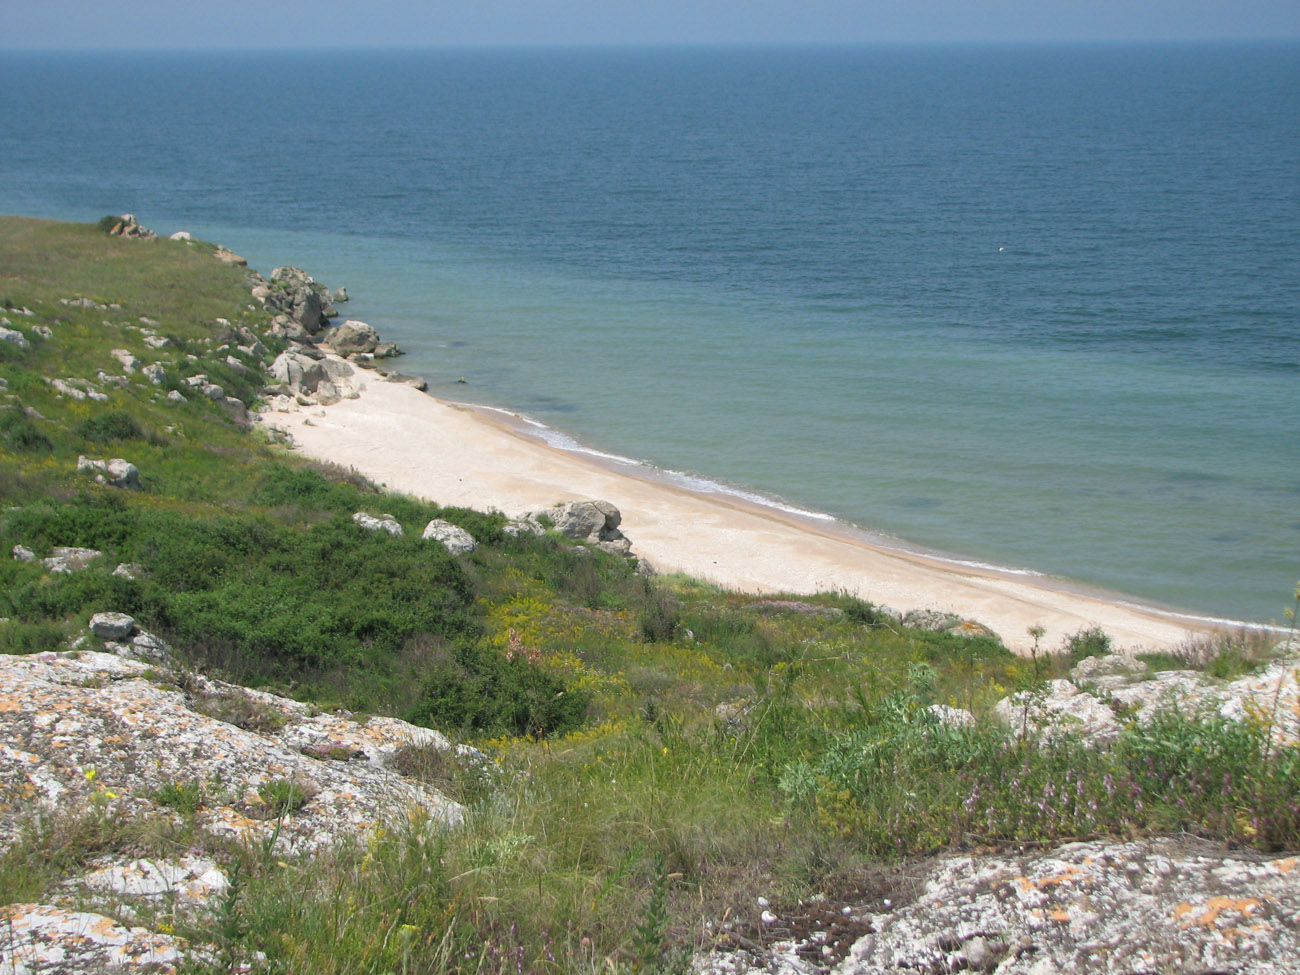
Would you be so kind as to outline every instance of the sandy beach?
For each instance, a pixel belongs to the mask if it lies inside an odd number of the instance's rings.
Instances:
[[[1042,577],[962,565],[872,542],[847,526],[792,515],[728,495],[689,491],[648,470],[553,447],[526,431],[526,424],[504,412],[439,400],[413,388],[361,372],[360,396],[329,406],[262,414],[265,424],[287,433],[302,454],[352,468],[384,487],[442,504],[499,510],[512,517],[566,500],[599,499],[614,503],[623,514],[622,529],[638,555],[660,572],[682,572],[734,589],[755,593],[845,591],[896,610],[935,609],[988,625],[1010,648],[1023,652],[1032,645],[1029,627],[1043,626],[1042,648],[1053,649],[1082,628],[1100,626],[1119,648],[1167,648],[1214,631],[1211,623],[1092,594]]]

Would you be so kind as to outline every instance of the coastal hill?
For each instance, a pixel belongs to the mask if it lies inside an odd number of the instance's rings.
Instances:
[[[1227,634],[1114,654],[1106,631],[1085,626],[1057,641],[1034,631],[1016,654],[979,620],[937,612],[896,613],[845,592],[743,592],[655,569],[638,556],[637,515],[598,497],[559,493],[510,514],[381,490],[356,471],[309,457],[263,416],[292,416],[308,430],[373,389],[412,390],[395,350],[363,323],[339,323],[347,294],[287,265],[263,277],[228,250],[180,234],[165,240],[121,216],[86,225],[0,217],[0,972],[664,972],[706,971],[1289,972],[1300,949],[1300,806],[1300,648],[1290,634]]]

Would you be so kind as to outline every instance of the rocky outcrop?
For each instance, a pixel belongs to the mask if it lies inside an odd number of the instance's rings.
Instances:
[[[913,610],[903,614],[893,614],[904,626],[934,632],[940,632],[967,638],[990,638],[997,639],[997,635],[987,627],[977,622],[963,619],[955,614],[934,610]]]
[[[200,824],[207,833],[252,842],[274,842],[280,849],[311,849],[394,820],[404,822],[413,808],[438,821],[459,821],[462,808],[426,785],[402,776],[391,766],[396,752],[408,746],[446,750],[452,747],[441,734],[389,718],[372,718],[360,724],[342,715],[314,713],[310,707],[283,697],[174,672],[108,652],[84,651],[0,657],[0,844],[8,844],[29,816],[92,802],[111,808],[114,815],[130,817],[159,812],[158,796],[181,784],[203,792]],[[269,784],[290,782],[301,798],[292,809],[276,807]]]
[[[620,531],[621,515],[617,507],[606,501],[590,500],[558,503],[550,508],[532,512],[508,526],[507,530],[516,535],[532,530],[523,525],[549,526],[567,537],[583,541],[612,554],[628,555],[632,544]]]
[[[117,488],[138,490],[142,487],[138,470],[135,465],[121,458],[114,458],[107,460],[90,459],[84,456],[79,456],[76,470],[93,472],[96,482]]]
[[[1300,643],[1282,643],[1273,650],[1276,658],[1258,673],[1223,682],[1194,669],[1152,672],[1144,661],[1128,655],[1108,655],[1086,658],[1074,667],[1069,679],[1052,680],[1040,691],[1026,691],[1001,699],[993,711],[1015,734],[1042,737],[1069,736],[1103,747],[1117,739],[1125,722],[1146,722],[1162,709],[1173,708],[1186,713],[1208,713],[1239,721],[1251,716],[1266,721],[1277,744],[1290,744],[1300,741]]]
[[[343,397],[356,397],[359,386],[353,381],[356,374],[354,367],[339,358],[326,356],[312,349],[282,352],[271,364],[270,374],[274,384],[267,389],[268,394],[289,396],[300,405],[330,405]]]
[[[999,975],[1113,975],[1160,972],[1277,975],[1294,971],[1294,959],[1300,956],[1300,859],[1225,852],[1220,846],[1187,839],[1156,839],[1124,843],[1076,843],[1041,852],[941,858],[872,904],[844,906],[842,916],[866,933],[846,946],[831,923],[796,938],[780,938],[790,927],[788,913],[773,908],[768,951],[748,949],[696,957],[697,975],[732,973],[875,975],[892,972],[909,973],[995,972]]]
[[[127,213],[115,218],[106,217],[101,222],[108,235],[140,239],[152,239],[158,237],[155,233],[142,226],[134,215]]]
[[[470,553],[476,549],[477,543],[471,534],[462,528],[442,519],[434,519],[427,524],[422,534],[422,539],[435,541],[441,544],[454,556]]]
[[[328,319],[339,314],[332,304],[330,290],[298,267],[283,266],[273,269],[269,282],[263,288],[255,289],[255,296],[263,300],[269,310],[283,314],[291,321],[301,326],[308,335],[315,335],[326,325]]]

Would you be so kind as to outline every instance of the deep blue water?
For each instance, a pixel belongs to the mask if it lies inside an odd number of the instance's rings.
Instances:
[[[129,210],[160,232],[185,229],[229,245],[263,269],[294,262],[355,295],[347,314],[369,320],[411,352],[403,368],[428,375],[436,392],[519,409],[598,448],[721,481],[964,558],[1039,570],[1205,614],[1257,619],[1278,617],[1300,572],[1300,44],[739,49],[661,49],[0,55],[0,211],[87,221]]]

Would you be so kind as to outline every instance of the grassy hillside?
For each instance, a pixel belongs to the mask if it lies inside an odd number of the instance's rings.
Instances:
[[[156,829],[79,817],[34,827],[26,843],[0,855],[0,888],[11,901],[37,897],[59,872],[104,850],[196,845],[218,851],[239,878],[220,927],[188,933],[221,948],[220,971],[239,963],[270,971],[339,972],[680,970],[689,950],[720,938],[726,917],[752,918],[757,895],[788,907],[813,896],[886,891],[899,859],[955,849],[1180,830],[1270,848],[1300,844],[1300,760],[1267,747],[1258,727],[1184,717],[1126,733],[1109,752],[1066,739],[1038,748],[985,718],[995,700],[1058,675],[1080,656],[1105,650],[1104,635],[1081,634],[1061,657],[1016,658],[995,641],[907,629],[863,601],[829,593],[763,601],[682,578],[644,578],[631,562],[555,536],[510,538],[500,516],[383,494],[354,474],[300,459],[185,381],[199,374],[250,404],[277,345],[262,335],[269,319],[248,294],[247,271],[215,260],[210,244],[110,238],[92,226],[0,217],[0,312],[29,344],[0,343],[0,618],[0,653],[65,650],[96,611],[126,611],[171,643],[191,669],[351,712],[391,714],[478,744],[506,773],[491,787],[451,762],[423,769],[471,807],[467,826],[432,839],[417,829],[289,862],[206,838],[191,803],[183,825]],[[78,456],[127,459],[140,470],[141,490],[105,487],[77,468]],[[418,534],[436,516],[465,527],[481,544],[457,559]],[[53,574],[40,562],[57,546],[89,547],[104,553],[81,573]],[[351,515],[390,512],[406,527],[403,538],[360,529]],[[940,725],[928,707],[965,707],[979,719],[971,728]],[[1226,644],[1211,657],[1224,674],[1249,665],[1247,648]],[[59,394],[53,378],[69,381],[103,400]],[[738,943],[763,936],[742,926],[724,935]],[[125,350],[141,363],[128,372],[111,350]],[[142,374],[156,360],[166,373],[159,383]],[[13,546],[29,548],[35,560],[9,559]]]

